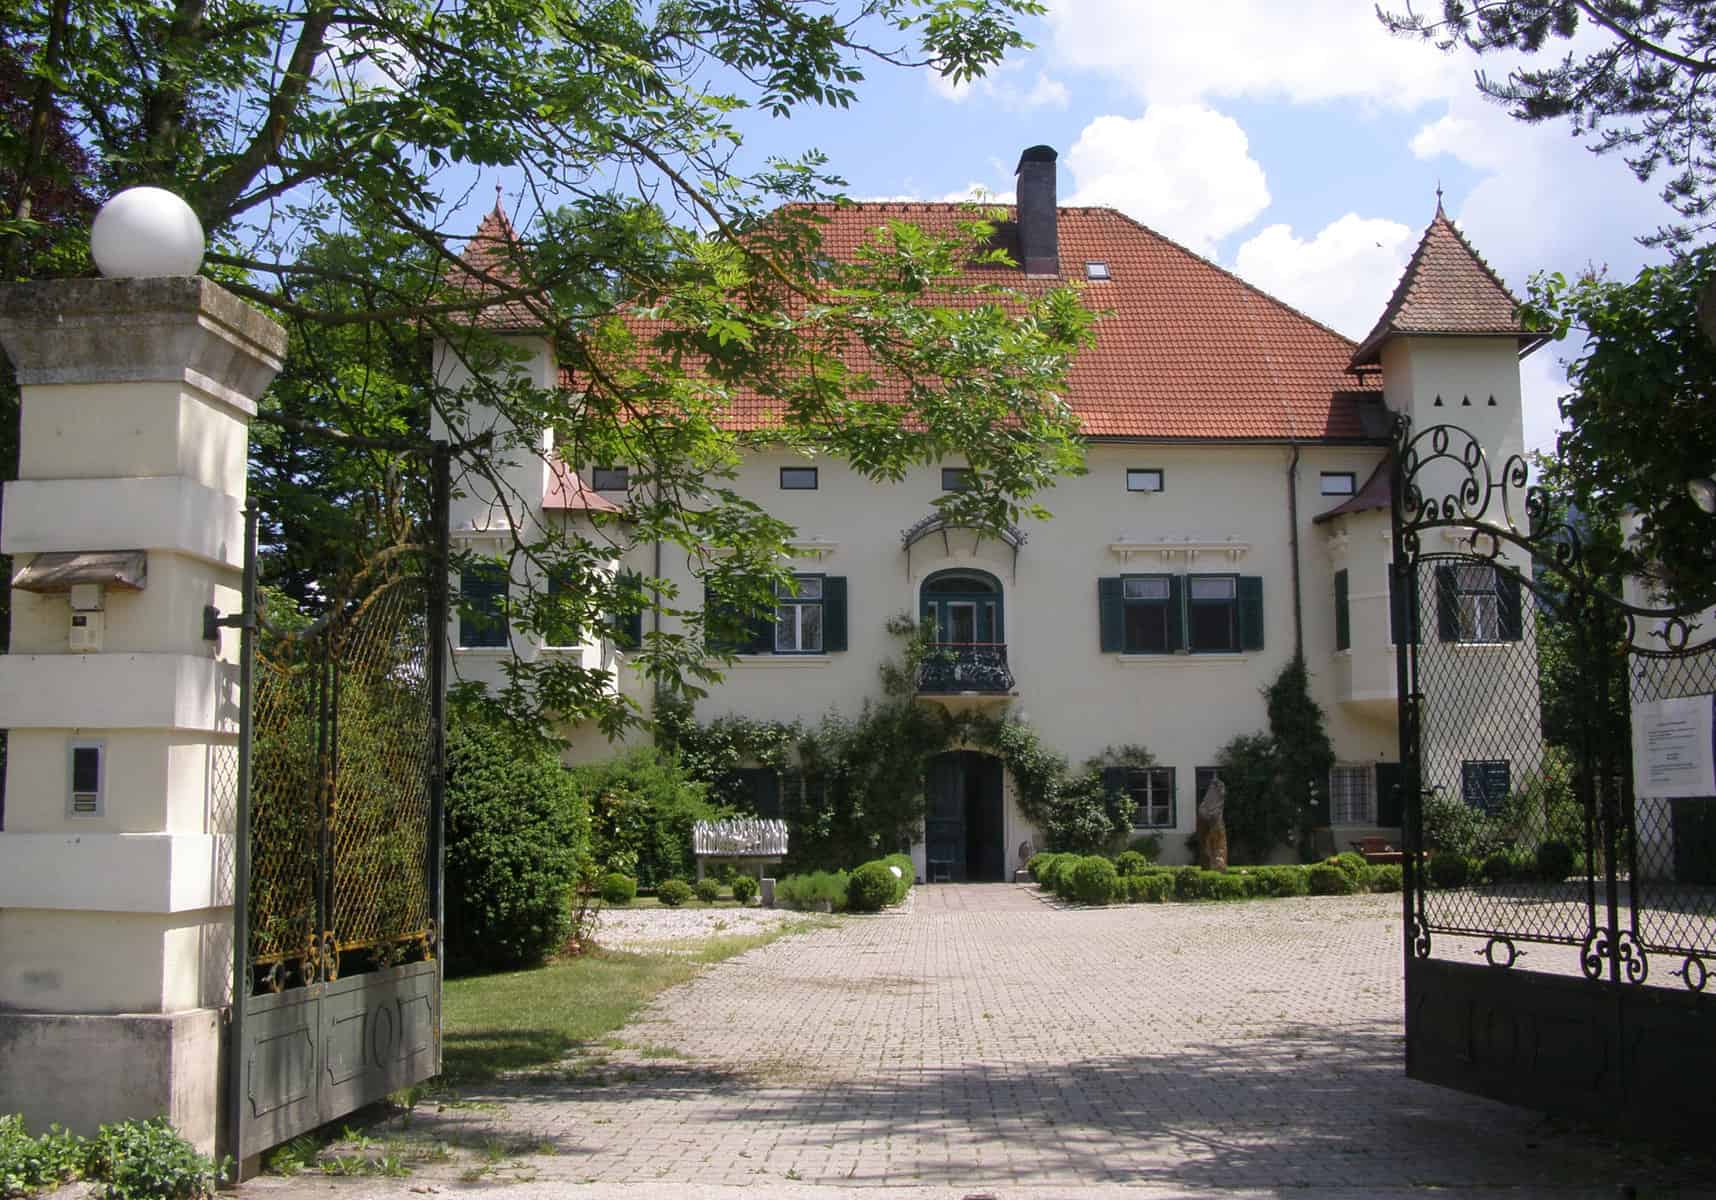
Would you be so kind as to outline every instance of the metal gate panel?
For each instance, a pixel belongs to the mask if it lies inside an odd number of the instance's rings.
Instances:
[[[434,447],[432,519],[422,546],[394,548],[355,595],[337,598],[309,629],[270,630],[258,602],[254,511],[248,521],[244,613],[224,618],[210,611],[205,624],[242,629],[242,703],[237,788],[234,981],[231,1033],[228,1151],[240,1166],[260,1152],[439,1073],[441,1066],[442,795],[449,463],[445,447]]]
[[[1716,694],[1716,643],[1706,614],[1629,604],[1581,543],[1582,530],[1530,481],[1526,462],[1516,455],[1494,473],[1477,439],[1461,428],[1443,424],[1417,432],[1401,418],[1394,448],[1394,594],[1405,605],[1397,654],[1405,855],[1403,911],[1407,1075],[1539,1110],[1645,1130],[1707,1130],[1716,1113],[1706,1083],[1716,1065],[1716,995],[1705,995],[1708,963],[1716,960],[1716,890],[1699,863],[1702,823],[1676,814],[1680,805],[1633,795],[1630,728],[1620,708],[1632,701]],[[1546,679],[1559,703],[1544,705]]]

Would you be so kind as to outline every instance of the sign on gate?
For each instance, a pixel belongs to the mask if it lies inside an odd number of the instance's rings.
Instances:
[[[1633,753],[1635,794],[1642,797],[1681,798],[1716,796],[1716,749],[1713,745],[1713,715],[1716,711],[1711,695],[1639,703],[1633,707]]]

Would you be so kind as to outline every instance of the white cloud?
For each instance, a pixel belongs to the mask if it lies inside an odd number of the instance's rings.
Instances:
[[[1271,202],[1263,169],[1250,155],[1246,135],[1235,120],[1202,105],[1188,105],[1151,105],[1139,119],[1102,115],[1087,125],[1065,157],[1066,166],[1079,183],[1067,203],[1112,206],[1206,256],[1213,256],[1216,241],[1249,225]]]
[[[991,105],[1007,111],[1020,112],[1046,108],[1063,109],[1068,107],[1070,94],[1066,86],[1043,71],[1038,71],[1034,81],[1026,88],[1009,79],[1004,69],[997,74],[959,83],[933,73],[928,76],[931,89],[944,99],[961,105],[974,97],[981,98]]]
[[[1472,86],[1466,65],[1421,43],[1392,37],[1382,28],[1371,5],[1350,0],[1297,0],[1293,4],[1247,0],[1205,0],[1192,4],[1147,0],[1050,0],[1053,61],[1063,66],[1107,72],[1151,102],[1216,97],[1283,97],[1300,103],[1359,98],[1405,109],[1448,94],[1455,85]]]
[[[1363,338],[1381,313],[1416,243],[1417,233],[1404,224],[1380,218],[1365,218],[1348,212],[1308,240],[1301,239],[1285,224],[1271,225],[1238,247],[1235,264],[1236,272],[1260,288],[1353,339]]]

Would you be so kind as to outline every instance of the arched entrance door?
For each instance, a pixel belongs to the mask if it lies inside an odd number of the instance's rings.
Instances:
[[[1003,881],[1006,866],[1002,763],[997,757],[969,751],[948,751],[929,759],[926,782],[926,880],[930,882]]]

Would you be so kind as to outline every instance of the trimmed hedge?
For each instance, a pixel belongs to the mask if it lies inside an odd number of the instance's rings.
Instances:
[[[753,876],[740,874],[734,877],[731,884],[731,888],[734,899],[741,904],[747,904],[757,896],[760,886],[757,879]]]
[[[709,876],[694,883],[693,887],[694,893],[701,902],[712,905],[720,899],[722,888],[721,883],[716,879]]]
[[[1346,895],[1356,892],[1359,886],[1349,873],[1338,864],[1333,862],[1323,862],[1312,865],[1307,872],[1310,893],[1314,895]]]
[[[1116,872],[1123,877],[1127,877],[1142,874],[1152,865],[1152,860],[1142,853],[1134,850],[1127,850],[1118,855],[1115,860]]]
[[[1308,895],[1310,890],[1308,875],[1305,868],[1295,865],[1278,865],[1249,868],[1250,872],[1258,882],[1260,895],[1272,897],[1290,897]]]
[[[685,881],[674,878],[661,881],[656,890],[656,895],[661,904],[675,908],[682,906],[693,896],[693,890]]]
[[[1567,842],[1557,839],[1549,839],[1540,844],[1536,852],[1535,863],[1539,879],[1545,882],[1558,883],[1574,872],[1576,856],[1572,848]]]
[[[1123,891],[1114,864],[1104,856],[1093,855],[1080,858],[1067,870],[1063,870],[1060,877],[1066,881],[1062,890],[1070,893],[1070,897],[1086,904],[1105,905],[1122,895]]]
[[[852,871],[847,880],[847,909],[852,912],[873,913],[897,902],[898,882],[888,864],[879,860],[864,863]]]
[[[1132,903],[1163,903],[1169,899],[1173,891],[1173,878],[1169,875],[1159,872],[1125,876],[1122,880],[1125,886],[1127,900]]]
[[[1432,883],[1437,887],[1445,889],[1454,889],[1464,886],[1471,874],[1470,864],[1464,855],[1441,850],[1432,857],[1429,864],[1429,873]]]
[[[1367,865],[1365,884],[1369,891],[1380,893],[1401,892],[1403,884],[1403,867],[1396,863]]]

